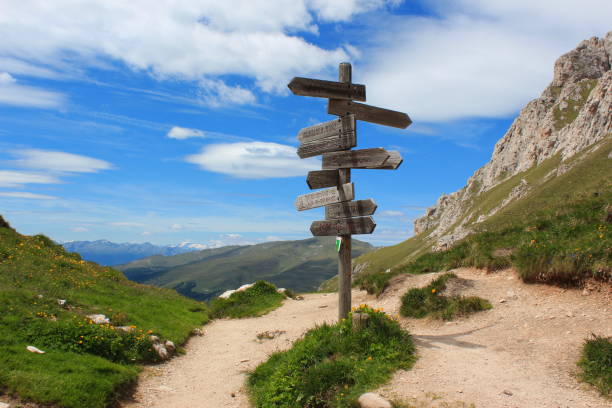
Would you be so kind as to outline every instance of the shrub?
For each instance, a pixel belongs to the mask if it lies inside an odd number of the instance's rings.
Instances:
[[[446,285],[449,279],[457,278],[455,274],[447,273],[434,280],[428,285],[422,288],[413,288],[409,290],[402,296],[400,312],[402,316],[418,318],[422,318],[429,315],[435,318],[446,320],[451,320],[458,316],[465,316],[475,312],[489,309],[493,306],[487,300],[477,297],[464,297],[458,296],[448,297],[441,294],[446,288]]]
[[[259,408],[320,407],[351,407],[362,393],[372,389],[385,382],[396,369],[410,367],[415,359],[415,349],[410,335],[400,327],[398,323],[379,310],[374,310],[363,304],[358,311],[368,313],[370,317],[365,327],[358,331],[353,331],[351,318],[345,319],[334,325],[325,324],[307,332],[302,339],[296,342],[290,350],[274,354],[266,362],[259,365],[249,377],[248,386],[255,406]]]
[[[592,335],[592,337],[586,340],[583,347],[582,356],[578,364],[582,369],[581,377],[583,381],[587,382],[595,386],[603,396],[608,396],[612,388],[612,338]]]
[[[243,291],[233,293],[228,299],[218,298],[213,299],[210,303],[210,313],[211,317],[216,318],[228,317],[233,318],[239,318],[261,316],[275,309],[281,305],[285,295],[278,292],[276,286],[268,282],[262,281],[258,281],[251,287]]]

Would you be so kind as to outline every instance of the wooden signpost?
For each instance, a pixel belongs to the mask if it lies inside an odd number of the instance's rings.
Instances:
[[[312,222],[310,230],[314,236],[337,236],[340,241],[339,253],[339,319],[347,318],[351,305],[352,244],[351,236],[355,234],[372,234],[376,226],[371,216],[378,207],[372,199],[354,201],[354,186],[350,181],[352,169],[397,169],[403,161],[399,152],[377,148],[349,150],[356,145],[356,120],[360,120],[404,129],[412,123],[407,114],[354,102],[367,100],[365,85],[351,84],[351,64],[341,63],[339,69],[339,82],[296,77],[287,85],[295,95],[329,98],[328,113],[338,115],[337,119],[305,128],[299,131],[298,138],[301,143],[298,149],[299,158],[306,158],[322,154],[322,170],[308,172],[307,183],[310,189],[330,188],[296,197],[295,207],[299,211],[325,206],[325,220]]]

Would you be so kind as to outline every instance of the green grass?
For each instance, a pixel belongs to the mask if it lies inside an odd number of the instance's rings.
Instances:
[[[586,102],[591,92],[598,83],[598,79],[587,79],[579,82],[580,90],[580,94],[577,100],[568,99],[564,101],[567,105],[565,108],[561,109],[558,103],[553,110],[554,125],[556,130],[559,130],[572,123],[577,117],[582,108]]]
[[[583,347],[582,356],[578,364],[582,370],[581,376],[582,380],[595,386],[603,396],[609,396],[612,389],[612,338],[608,338],[594,335],[586,340]]]
[[[467,237],[448,250],[424,255],[400,269],[403,273],[423,273],[472,266],[492,271],[514,265],[524,281],[573,286],[578,286],[590,277],[606,281],[611,281],[611,257],[608,215],[612,194],[608,193],[593,197],[586,197],[553,209],[544,209],[530,217],[525,217],[513,226],[496,231],[478,233]]]
[[[376,311],[364,305],[360,310],[369,314],[370,318],[364,328],[358,331],[352,331],[352,318],[345,319],[334,325],[323,325],[311,330],[289,350],[274,354],[264,363],[258,366],[249,377],[248,386],[254,405],[259,408],[308,408],[345,407],[354,406],[356,399],[363,393],[374,389],[388,380],[393,372],[398,369],[411,367],[415,359],[415,349],[410,335],[400,328],[399,324],[380,311]]]
[[[119,271],[82,260],[78,254],[68,253],[43,235],[25,236],[15,233],[0,216],[0,390],[40,403],[52,403],[62,407],[103,407],[114,401],[118,392],[136,378],[139,368],[134,364],[156,361],[157,357],[151,350],[149,333],[182,345],[191,331],[208,320],[206,305],[183,297],[173,291],[141,285],[128,281]],[[94,325],[86,318],[90,314],[104,314],[112,320],[110,325]],[[26,352],[26,345],[32,345],[47,352],[41,355]],[[132,331],[128,333],[118,330],[116,326],[133,326]],[[57,299],[66,299],[68,307],[60,307]]]
[[[443,293],[449,280],[456,278],[456,274],[447,273],[434,280],[428,285],[422,288],[413,288],[407,291],[401,298],[401,303],[400,314],[406,317],[423,318],[427,316],[439,319],[447,320],[451,320],[457,317],[465,316],[479,311],[491,309],[492,307],[489,301],[478,297],[444,296]]]
[[[216,318],[221,318],[225,317],[236,318],[254,317],[261,316],[281,306],[283,301],[286,297],[285,295],[277,292],[277,288],[273,284],[263,281],[258,281],[251,287],[243,291],[233,293],[228,299],[218,298],[213,299],[210,303],[210,309],[211,317]]]

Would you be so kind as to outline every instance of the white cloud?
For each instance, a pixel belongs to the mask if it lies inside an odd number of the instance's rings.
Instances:
[[[51,184],[60,183],[61,181],[55,177],[47,174],[36,173],[7,170],[0,170],[0,187],[17,187],[26,184]]]
[[[250,90],[226,85],[217,77],[229,75],[248,76],[261,89],[267,92],[286,92],[286,83],[293,75],[322,73],[334,67],[349,55],[343,47],[326,49],[313,44],[302,37],[299,33],[318,33],[315,16],[327,22],[345,21],[358,13],[370,11],[398,1],[378,0],[347,0],[328,2],[313,0],[235,0],[227,2],[215,0],[161,0],[153,2],[146,0],[121,1],[93,0],[83,3],[66,0],[54,0],[53,9],[62,13],[50,13],[46,0],[33,0],[27,2],[13,1],[3,2],[0,17],[0,55],[17,58],[29,65],[12,67],[22,72],[26,69],[32,73],[36,67],[52,67],[54,72],[69,69],[76,70],[75,65],[104,67],[103,59],[119,61],[136,70],[150,73],[158,78],[169,77],[198,81],[211,77],[213,82],[204,87],[211,95],[206,96],[209,102],[240,103],[252,103],[254,98]]]
[[[69,229],[71,230],[69,231],[76,232],[86,232],[90,230],[84,227],[74,227]]]
[[[332,1],[328,0],[310,0],[311,7],[315,10],[319,18],[330,21],[347,21],[356,14],[374,10],[382,7],[387,4],[392,6],[400,4],[403,0],[336,0]]]
[[[146,225],[147,224],[135,222],[110,222],[112,223],[108,223],[108,225],[118,227],[142,227]]]
[[[218,107],[230,105],[243,105],[254,104],[256,101],[256,97],[251,91],[238,86],[228,86],[223,81],[219,80],[204,79],[200,81],[200,99],[207,105],[213,107]]]
[[[274,143],[260,142],[241,142],[239,143],[230,143],[212,144],[204,147],[201,152],[186,158],[188,162],[199,165],[202,169],[229,175],[240,178],[256,179],[265,178],[275,178],[292,177],[306,175],[307,171],[321,168],[317,159],[301,159],[297,156],[295,147]]]
[[[201,138],[206,137],[204,132],[200,130],[196,129],[179,127],[180,126],[174,126],[168,131],[167,136],[169,138],[181,140],[194,137],[199,137]]]
[[[12,163],[24,168],[57,172],[92,173],[96,173],[101,170],[105,170],[113,168],[111,164],[103,160],[75,154],[58,151],[51,151],[35,149],[26,149],[13,151],[13,155],[17,157]]]
[[[381,216],[394,217],[400,217],[404,216],[404,213],[401,211],[389,210],[385,210],[380,213]]]
[[[235,239],[242,238],[242,236],[241,234],[231,233],[227,233],[229,234],[224,234],[220,236],[223,238]]]
[[[57,197],[48,195],[31,193],[27,192],[0,192],[0,197],[4,197],[22,199],[45,200],[53,200],[59,198]]]
[[[519,0],[509,1],[467,0],[428,0],[429,4],[436,9],[437,15],[430,17],[402,16],[390,16],[384,30],[377,30],[374,42],[378,44],[364,52],[363,80],[368,86],[368,102],[407,112],[415,122],[430,121],[443,121],[468,117],[496,117],[513,115],[528,101],[537,96],[551,80],[554,61],[562,54],[574,48],[578,42],[594,35],[602,35],[611,28],[612,2],[597,0],[571,2]]]
[[[144,231],[140,234],[143,236],[150,236],[152,233],[149,231]]]
[[[171,229],[177,231],[182,229],[184,227],[180,224],[178,224],[176,223],[171,225]]]
[[[18,84],[17,80],[13,76],[6,72],[0,72],[0,104],[28,107],[45,108],[57,108],[63,105],[66,97],[62,94],[48,91],[34,87],[22,85]]]

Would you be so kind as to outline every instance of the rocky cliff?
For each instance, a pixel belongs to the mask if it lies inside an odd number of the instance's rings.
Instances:
[[[525,195],[530,189],[529,183],[524,179],[519,182],[486,213],[472,214],[474,199],[515,176],[555,156],[561,159],[554,172],[561,173],[568,170],[570,158],[601,140],[612,137],[612,31],[602,39],[595,37],[580,43],[577,48],[560,57],[555,63],[553,80],[540,96],[526,105],[503,137],[496,144],[491,160],[471,177],[464,188],[451,194],[441,196],[435,205],[427,210],[425,215],[415,221],[415,234],[424,234],[435,241],[434,249],[443,249],[470,233],[474,225],[483,221],[511,202]]]

